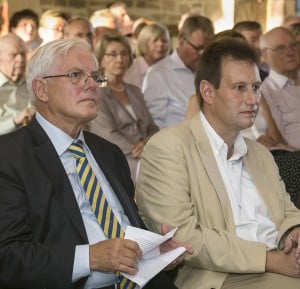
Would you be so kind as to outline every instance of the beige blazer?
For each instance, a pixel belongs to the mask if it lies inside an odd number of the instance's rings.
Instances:
[[[265,271],[266,247],[263,243],[244,240],[236,236],[230,202],[208,139],[201,122],[198,113],[195,117],[176,126],[168,128],[158,133],[151,138],[144,149],[136,189],[136,199],[140,214],[149,229],[160,232],[160,224],[165,223],[178,228],[175,237],[194,246],[195,251],[192,256],[186,256],[185,266],[180,269],[175,283],[179,288],[194,289],[220,288],[225,278],[227,273],[259,273]],[[249,173],[269,210],[269,214],[279,230],[278,243],[282,236],[290,227],[300,224],[300,211],[292,204],[281,180],[272,156],[263,146],[254,141],[246,140],[248,151],[243,160]]]

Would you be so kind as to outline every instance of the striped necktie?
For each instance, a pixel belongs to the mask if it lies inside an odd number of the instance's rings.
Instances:
[[[82,143],[83,142],[79,141],[71,144],[68,149],[76,159],[76,169],[79,176],[80,182],[84,190],[98,221],[105,234],[109,239],[118,238],[124,238],[124,232],[106,199],[105,195],[102,190],[101,186],[96,177],[89,163],[83,150]],[[131,289],[135,287],[135,283],[124,277],[118,272],[115,272],[120,282],[120,289]]]

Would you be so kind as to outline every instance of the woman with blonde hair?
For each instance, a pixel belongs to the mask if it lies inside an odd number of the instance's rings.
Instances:
[[[137,56],[125,75],[124,80],[140,88],[142,88],[143,79],[149,67],[168,55],[170,50],[171,46],[170,34],[168,28],[162,24],[157,22],[145,26],[140,32],[138,37],[137,50]]]

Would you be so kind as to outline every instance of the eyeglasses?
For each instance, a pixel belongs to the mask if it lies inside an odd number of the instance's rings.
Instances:
[[[289,49],[291,50],[295,50],[299,44],[299,42],[294,42],[288,45],[280,45],[276,47],[272,48],[268,48],[268,47],[265,49],[281,54],[286,53]]]
[[[125,51],[122,51],[118,53],[117,52],[105,53],[104,55],[109,57],[113,59],[115,59],[119,56],[124,57],[128,57],[129,55],[129,53],[128,52],[124,50]]]
[[[205,48],[205,47],[204,45],[196,46],[187,39],[185,38],[184,40],[199,54],[201,54]]]
[[[95,81],[98,86],[104,86],[107,82],[107,76],[100,72],[94,72],[90,73],[80,70],[76,71],[74,71],[67,74],[56,75],[44,76],[43,79],[52,78],[62,77],[66,77],[70,79],[72,84],[77,84],[81,82],[83,82],[85,83],[90,76],[94,81]]]

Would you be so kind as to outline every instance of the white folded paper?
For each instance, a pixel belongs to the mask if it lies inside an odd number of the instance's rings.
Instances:
[[[164,235],[161,235],[148,231],[130,226],[128,226],[125,232],[125,239],[129,239],[137,242],[142,252],[142,258],[138,260],[138,271],[135,275],[131,275],[124,273],[122,273],[125,277],[133,281],[141,288],[146,285],[149,280],[151,279],[164,268],[187,250],[183,246],[172,250],[165,253],[160,253],[159,246],[160,245],[169,239],[172,238],[177,229],[176,228]]]

